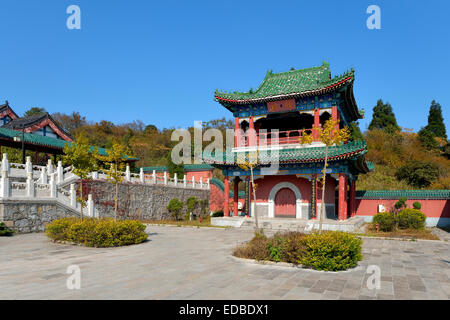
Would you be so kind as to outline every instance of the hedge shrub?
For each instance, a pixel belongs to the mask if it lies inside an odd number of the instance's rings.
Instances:
[[[12,236],[14,232],[14,231],[8,228],[5,224],[6,223],[0,222],[0,236]]]
[[[64,218],[55,220],[46,226],[46,233],[49,238],[55,241],[66,241],[78,243],[90,247],[114,247],[141,243],[146,240],[148,236],[144,231],[146,226],[138,221],[130,220],[115,221],[114,219],[104,219],[88,218],[84,219],[72,218]]]
[[[318,270],[333,271],[345,270],[356,266],[358,261],[362,260],[361,246],[362,240],[349,233],[336,231],[330,231],[321,234],[315,233],[305,236],[302,240],[305,250],[299,261],[303,266],[313,268]]]
[[[424,229],[425,225],[426,217],[424,213],[417,209],[407,208],[405,208],[399,212],[397,216],[398,220],[398,225],[400,229]]]
[[[348,269],[356,266],[358,261],[362,259],[361,248],[361,240],[350,234],[344,232],[330,231],[320,234],[316,233],[308,235],[298,232],[290,232],[281,234],[277,233],[273,237],[268,238],[263,235],[258,234],[247,244],[239,247],[234,250],[234,255],[239,257],[260,260],[266,260],[278,262],[285,262],[302,265],[309,268],[313,268],[318,270],[335,271]]]
[[[425,214],[419,210],[411,208],[405,208],[397,214],[386,212],[379,213],[373,217],[373,223],[378,224],[381,231],[389,232],[395,230],[396,226],[400,229],[421,229],[425,228],[425,224],[426,218]]]
[[[394,228],[396,223],[394,214],[390,212],[380,212],[374,216],[372,220],[373,224],[378,224],[381,231],[388,232],[392,231]]]
[[[224,214],[223,210],[218,210],[220,211],[215,211],[212,215],[212,217],[223,217],[224,215]]]

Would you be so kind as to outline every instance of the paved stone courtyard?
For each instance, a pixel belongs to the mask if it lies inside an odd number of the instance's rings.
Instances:
[[[427,241],[403,241],[364,239],[363,249],[364,259],[355,270],[338,273],[329,273],[278,266],[251,264],[231,257],[232,249],[239,243],[250,239],[253,232],[235,229],[164,227],[149,226],[150,241],[139,245],[117,248],[89,248],[50,243],[44,234],[26,234],[0,238],[0,299],[450,299],[450,243]],[[77,264],[81,270],[81,290],[68,290],[65,282],[69,276],[66,272],[68,265]],[[369,290],[366,285],[366,279],[371,275],[365,272],[368,265],[378,265],[381,269],[381,289]]]

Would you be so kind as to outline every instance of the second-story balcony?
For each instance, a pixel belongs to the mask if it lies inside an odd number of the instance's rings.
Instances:
[[[312,134],[313,136],[313,141],[317,141],[317,138],[315,137],[312,129],[301,129],[297,130],[287,130],[283,131],[273,130],[261,130],[260,132],[252,131],[254,132],[248,131],[242,136],[238,135],[237,140],[237,146],[235,146],[239,148],[246,147],[260,146],[258,147],[285,146],[300,145],[302,136]]]

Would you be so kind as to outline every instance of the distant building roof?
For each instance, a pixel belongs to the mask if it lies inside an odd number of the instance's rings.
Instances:
[[[62,128],[59,125],[51,116],[49,113],[41,113],[33,115],[14,119],[8,123],[2,126],[3,128],[14,129],[22,129],[23,126],[26,130],[28,128],[27,132],[32,132],[37,130],[46,125],[48,125],[64,140],[69,141],[73,141],[69,134]]]
[[[66,144],[71,145],[73,144],[73,142],[35,134],[27,132],[23,133],[24,137],[24,143],[26,144],[27,148],[33,150],[30,146],[35,146],[43,148],[49,152],[55,151],[59,154],[64,152],[61,152]],[[14,138],[16,137],[20,139],[22,138],[22,132],[20,131],[9,129],[4,127],[0,127],[0,141],[2,140],[11,144],[19,144],[22,142],[15,142]],[[106,156],[107,153],[105,148],[97,148],[100,155]],[[129,161],[136,161],[140,159],[134,157],[130,157],[126,155],[125,159]],[[95,146],[91,146],[91,151],[95,150]]]

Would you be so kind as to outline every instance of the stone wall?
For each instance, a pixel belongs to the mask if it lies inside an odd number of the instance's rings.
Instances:
[[[119,192],[118,217],[133,219],[148,220],[153,220],[170,219],[171,217],[167,209],[167,205],[171,199],[176,198],[184,202],[190,197],[194,196],[200,200],[209,199],[210,195],[210,191],[205,189],[196,189],[169,187],[162,185],[122,183],[119,186]],[[105,181],[91,180],[83,181],[84,194],[92,194],[96,209],[101,217],[114,217],[114,204],[115,186],[111,183]],[[200,214],[200,208],[198,208],[196,213]],[[207,210],[209,214],[209,206]]]
[[[4,222],[9,227],[19,233],[39,232],[44,231],[46,225],[55,219],[64,217],[79,216],[77,212],[53,200],[0,200],[0,221]]]

